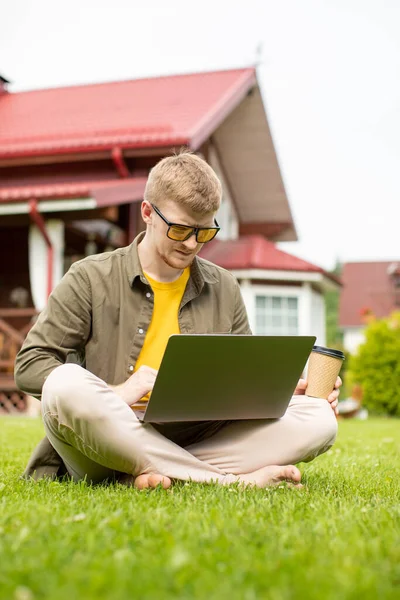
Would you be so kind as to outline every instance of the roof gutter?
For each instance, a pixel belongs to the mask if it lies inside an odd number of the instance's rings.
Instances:
[[[29,213],[30,217],[33,222],[38,228],[41,233],[44,240],[47,246],[47,297],[49,297],[52,291],[53,287],[53,260],[54,252],[53,248],[52,243],[46,229],[45,222],[43,218],[38,209],[38,204],[36,199],[32,198],[29,202]]]

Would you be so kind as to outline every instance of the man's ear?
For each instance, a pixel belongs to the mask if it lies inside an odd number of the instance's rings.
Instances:
[[[141,214],[143,221],[147,224],[151,223],[152,217],[152,212],[153,214],[152,208],[149,202],[144,200],[143,200],[141,204]]]

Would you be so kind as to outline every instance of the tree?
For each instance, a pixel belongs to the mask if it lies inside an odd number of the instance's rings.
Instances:
[[[361,384],[363,392],[363,404],[372,412],[394,416],[400,416],[400,312],[394,312],[389,318],[378,320],[372,315],[366,318],[368,324],[365,331],[365,341],[359,348],[357,354],[351,356],[347,373],[348,380],[353,384]]]

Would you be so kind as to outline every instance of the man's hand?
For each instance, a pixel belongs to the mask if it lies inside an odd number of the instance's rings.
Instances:
[[[147,366],[142,365],[136,372],[132,374],[126,382],[117,386],[109,386],[130,406],[136,403],[147,394],[152,391],[158,371]]]
[[[334,389],[328,397],[327,399],[336,415],[338,414],[338,399],[340,392],[340,388],[342,384],[342,379],[338,376],[335,384]],[[304,394],[307,386],[307,381],[304,379],[300,379],[293,395],[300,395]]]

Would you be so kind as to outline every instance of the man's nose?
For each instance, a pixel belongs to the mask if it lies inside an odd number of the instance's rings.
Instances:
[[[189,250],[193,250],[196,249],[197,245],[198,245],[195,234],[193,234],[189,239],[184,242],[185,247]]]

